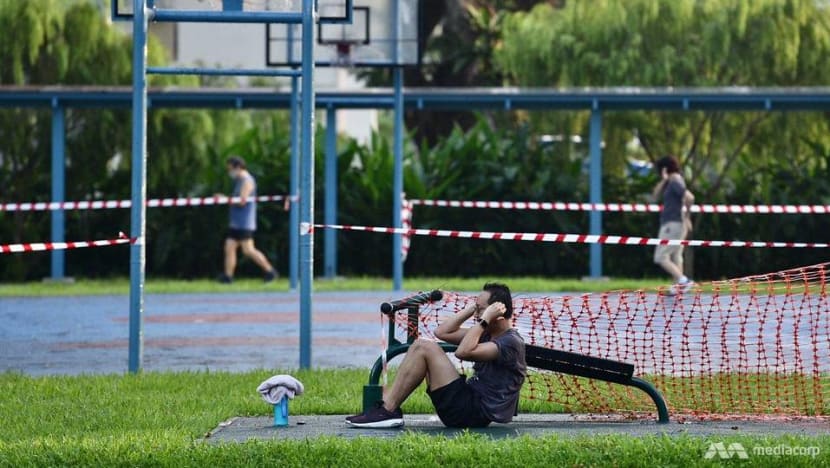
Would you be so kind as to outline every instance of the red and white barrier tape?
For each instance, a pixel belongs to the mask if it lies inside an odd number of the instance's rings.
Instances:
[[[48,202],[0,203],[0,211],[39,211],[104,209],[131,208],[131,200],[96,200],[90,201]],[[238,203],[242,200],[238,197],[215,196],[215,197],[169,198],[147,200],[146,205],[151,208],[160,207],[180,207],[222,205],[233,203]],[[285,201],[287,196],[282,195],[263,195],[255,197],[257,202]],[[290,202],[296,202],[298,197],[290,197]]]
[[[101,247],[125,244],[138,243],[136,239],[122,237],[117,239],[70,242],[42,243],[14,244],[0,245],[0,254],[16,253],[74,249],[96,247]]]
[[[643,245],[654,246],[661,245],[709,247],[778,248],[829,248],[830,244],[825,243],[784,242],[699,240],[673,240],[653,238],[623,236],[546,233],[479,232],[475,231],[440,230],[432,229],[410,229],[383,227],[340,225],[323,225],[315,224],[314,228],[410,235],[440,237],[524,241],[559,243],[601,244],[618,245]],[[308,223],[301,223],[301,232],[306,233],[313,232]]]
[[[402,202],[401,209],[401,224],[403,229],[411,229],[412,227],[413,207],[411,201],[407,200],[404,195]],[[401,263],[406,261],[411,244],[411,237],[408,235],[403,235],[401,241]]]
[[[660,212],[662,206],[657,204],[605,203],[549,202],[475,201],[447,200],[434,200],[414,199],[408,201],[415,206],[424,206],[462,208],[481,208],[527,210],[558,211],[595,211],[618,212],[648,212],[655,213]],[[830,214],[830,205],[692,205],[691,213],[748,214]]]

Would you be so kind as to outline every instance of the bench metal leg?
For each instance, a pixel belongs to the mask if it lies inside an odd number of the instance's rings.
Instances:
[[[642,390],[648,394],[656,405],[658,416],[658,423],[664,424],[669,422],[669,415],[667,406],[663,397],[653,385],[646,381],[638,377],[632,377],[631,382],[627,385],[635,387]]]

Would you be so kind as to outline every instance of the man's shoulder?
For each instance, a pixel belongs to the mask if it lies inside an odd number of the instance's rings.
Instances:
[[[502,342],[510,342],[518,344],[524,344],[524,340],[520,333],[514,328],[510,328],[504,333],[495,340]]]
[[[685,185],[685,181],[681,175],[677,173],[674,173],[669,179],[669,184],[680,187],[685,188],[686,184]]]
[[[523,340],[523,338],[520,332],[515,328],[510,328],[506,333],[517,338],[521,340]]]

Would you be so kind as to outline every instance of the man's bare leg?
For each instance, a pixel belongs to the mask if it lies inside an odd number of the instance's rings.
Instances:
[[[384,393],[384,408],[389,411],[395,411],[417,387],[426,379],[431,390],[439,389],[459,378],[458,371],[437,343],[427,340],[419,339],[412,344],[399,368],[391,389]]]
[[[257,249],[254,244],[253,239],[248,239],[241,241],[241,245],[243,254],[250,258],[266,273],[273,271],[273,267],[262,252]]]
[[[683,249],[681,248],[672,253],[670,257],[670,261],[674,264],[681,275],[681,279],[684,275],[685,277],[684,266]]]
[[[658,264],[669,274],[671,275],[675,283],[679,281],[684,275],[680,267],[671,261],[670,257],[664,257]]]
[[[236,240],[228,238],[225,242],[224,251],[224,271],[225,275],[229,278],[233,277],[237,262],[237,254],[236,254],[239,243]]]

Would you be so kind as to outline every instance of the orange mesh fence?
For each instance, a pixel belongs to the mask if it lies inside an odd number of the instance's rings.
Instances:
[[[529,344],[632,363],[636,374],[653,383],[663,393],[674,416],[682,415],[707,418],[736,414],[749,415],[807,416],[830,415],[830,310],[826,285],[829,263],[775,273],[697,285],[682,295],[670,296],[668,289],[623,291],[573,296],[515,297],[513,323]],[[571,412],[633,414],[655,411],[646,394],[624,386],[548,372],[531,372],[524,389],[530,399]],[[475,296],[448,292],[441,302],[422,307],[419,328],[420,336],[429,338],[441,318],[462,310]],[[405,314],[398,314],[398,327],[407,328]]]

